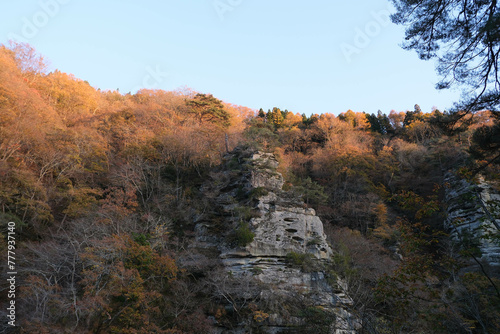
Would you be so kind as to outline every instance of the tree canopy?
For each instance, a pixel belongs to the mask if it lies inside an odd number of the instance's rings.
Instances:
[[[476,193],[484,191],[473,183],[486,181],[496,193],[499,189],[500,164],[483,162],[499,161],[500,128],[488,111],[477,111],[458,120],[467,125],[465,131],[448,136],[438,120],[449,115],[438,110],[425,114],[416,104],[414,110],[368,113],[349,110],[340,114],[300,114],[274,107],[268,113],[222,102],[213,96],[189,91],[140,90],[135,94],[99,90],[72,75],[57,71],[47,73],[43,59],[31,46],[14,44],[9,47],[0,44],[0,229],[10,235],[0,234],[0,249],[6,253],[12,248],[11,231],[15,223],[16,251],[22,283],[17,288],[15,305],[18,312],[20,328],[26,333],[144,333],[177,334],[232,332],[244,326],[256,334],[265,332],[270,314],[330,330],[320,307],[299,308],[302,299],[263,298],[263,285],[253,283],[253,274],[242,280],[224,267],[218,250],[233,243],[242,247],[252,240],[255,218],[261,217],[259,196],[267,196],[270,207],[304,202],[302,212],[310,205],[321,219],[335,252],[322,271],[335,290],[343,280],[354,303],[340,306],[358,317],[361,333],[409,333],[416,328],[422,333],[499,333],[500,291],[497,266],[473,273],[467,268],[479,254],[478,241],[500,242],[497,231],[488,231],[482,236],[464,235],[464,247],[452,243],[445,233],[446,193],[456,191],[448,176],[455,172],[459,186],[470,181],[471,188],[454,199],[457,208],[470,208],[476,217]],[[267,178],[283,177],[284,188],[273,197],[262,187],[247,186],[256,170],[247,163],[257,150],[274,153],[279,166],[265,166]],[[498,205],[493,198],[483,205],[493,218],[500,216]],[[309,258],[303,258],[299,269],[308,277]],[[10,283],[6,279],[0,285],[1,291],[8,291]],[[213,240],[204,249],[201,234]],[[10,332],[7,322],[0,324],[0,332]],[[9,299],[2,298],[0,308],[7,310]],[[257,276],[263,270],[256,266],[251,272]],[[305,247],[317,247],[313,239]],[[0,266],[7,273],[5,260]]]
[[[500,52],[500,20],[499,5],[496,0],[486,1],[450,0],[392,0],[398,12],[391,16],[394,23],[407,26],[404,48],[409,50],[414,49],[419,55],[421,59],[427,60],[433,58],[438,58],[437,70],[441,77],[441,81],[437,85],[437,89],[442,89],[459,86],[464,88],[464,99],[454,107],[458,110],[472,111],[479,110],[499,110],[500,102],[500,79],[498,75],[498,60]]]
[[[186,100],[186,104],[191,107],[192,113],[194,113],[198,119],[200,123],[206,121],[226,127],[230,125],[230,117],[229,113],[225,110],[224,106],[221,101],[217,99],[210,94],[204,94],[198,93],[191,99]]]

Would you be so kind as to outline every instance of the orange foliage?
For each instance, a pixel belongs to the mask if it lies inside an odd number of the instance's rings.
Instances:
[[[283,127],[287,127],[290,128],[295,127],[302,123],[302,116],[298,113],[295,114],[291,112],[289,112],[284,120],[282,124]]]
[[[353,128],[361,130],[365,130],[369,128],[369,123],[367,119],[365,114],[361,112],[355,112],[351,110],[348,110],[348,111],[339,115],[339,118],[347,123]]]
[[[391,134],[368,132],[369,124],[365,114],[349,110],[337,117],[333,114],[313,115],[309,118],[275,109],[268,117],[255,117],[255,110],[210,98],[207,104],[188,103],[201,94],[186,89],[173,92],[143,89],[133,95],[93,89],[87,82],[58,71],[46,73],[44,60],[29,45],[15,44],[9,48],[0,45],[0,214],[19,224],[19,240],[48,239],[57,247],[64,242],[73,252],[73,258],[50,260],[46,267],[59,268],[59,262],[73,268],[56,279],[37,269],[31,271],[22,290],[26,310],[37,316],[25,324],[30,332],[68,331],[60,322],[62,318],[77,331],[86,329],[98,333],[158,333],[207,332],[210,327],[200,305],[192,302],[198,298],[186,279],[180,283],[180,271],[175,261],[166,251],[171,243],[167,237],[167,227],[174,235],[189,238],[193,233],[194,222],[219,218],[210,201],[199,191],[211,168],[220,164],[228,146],[231,150],[246,140],[249,147],[273,150],[280,162],[279,170],[286,179],[286,187],[300,189],[298,180],[304,180],[322,190],[318,210],[327,228],[333,224],[350,226],[368,235],[370,231],[387,242],[395,242],[394,215],[386,201],[396,192],[409,205],[417,204],[432,177],[439,178],[443,169],[464,156],[464,147],[443,137],[430,120],[440,114],[421,115],[403,128],[406,113],[391,111],[388,117],[394,130]],[[349,247],[355,262],[368,269],[361,273],[364,278],[378,277],[394,266],[381,247],[350,230],[340,230],[329,236]],[[247,318],[259,325],[268,319],[268,314],[255,307]],[[419,218],[432,214],[438,209],[434,201],[413,215]],[[476,126],[492,123],[488,112],[476,114]],[[217,321],[228,318],[223,307],[214,314]],[[373,258],[379,255],[385,260],[382,266]],[[50,308],[50,312],[40,311],[39,307]],[[470,143],[472,131],[465,134]],[[186,246],[183,239],[178,248]]]
[[[401,129],[403,128],[403,124],[405,117],[406,113],[404,112],[396,112],[395,110],[391,110],[391,111],[388,116],[392,126],[397,130],[397,129]]]
[[[98,110],[98,102],[99,96],[97,91],[86,82],[80,79],[76,79],[73,75],[60,72],[56,70],[48,75],[43,77],[43,81],[39,82],[37,85],[38,90],[47,98],[57,111],[66,125],[73,125],[74,123],[91,115],[95,115]]]

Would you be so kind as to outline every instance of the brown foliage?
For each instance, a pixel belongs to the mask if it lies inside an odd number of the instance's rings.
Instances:
[[[274,109],[269,118],[256,116],[253,110],[209,98],[213,105],[196,105],[196,96],[209,96],[188,90],[169,92],[158,90],[141,90],[134,95],[93,89],[87,82],[58,71],[47,73],[45,60],[29,45],[0,46],[0,216],[17,223],[20,245],[19,254],[25,265],[25,282],[21,289],[22,311],[33,316],[23,324],[30,332],[84,331],[126,333],[189,333],[208,332],[211,326],[203,312],[211,306],[219,324],[233,325],[239,321],[258,322],[266,318],[266,313],[252,307],[248,300],[240,297],[242,292],[256,299],[261,291],[252,281],[238,281],[214,269],[213,258],[199,257],[193,269],[186,265],[188,273],[183,275],[168,250],[175,245],[178,255],[189,246],[195,224],[206,219],[224,219],[212,211],[212,202],[199,191],[209,171],[221,163],[226,150],[226,134],[229,150],[243,142],[249,147],[273,150],[281,163],[279,169],[286,179],[286,190],[302,188],[303,193],[318,191],[317,208],[337,252],[338,268],[358,293],[358,311],[378,307],[369,289],[377,278],[393,269],[395,263],[377,240],[365,237],[372,235],[393,246],[400,231],[394,228],[395,215],[422,217],[425,212],[396,207],[389,199],[396,193],[409,204],[430,196],[435,184],[440,184],[444,172],[468,161],[467,149],[472,148],[473,128],[492,123],[487,112],[463,119],[459,126],[475,123],[470,130],[456,137],[444,137],[433,122],[440,114],[421,115],[405,123],[406,113],[392,111],[388,118],[394,130],[391,135],[369,132],[366,114],[349,111],[338,116],[328,114],[306,117]],[[462,284],[452,284],[458,295],[468,299],[456,320],[479,325],[494,318],[474,311],[474,307],[483,307],[495,315],[494,308],[466,277]],[[221,304],[231,305],[233,313],[223,311]],[[433,265],[432,258],[423,256],[427,266]],[[337,229],[334,225],[347,226],[351,229]],[[416,259],[409,268],[419,268]],[[437,205],[426,209],[438,210]]]
[[[178,270],[174,260],[166,254],[159,254],[148,245],[141,245],[126,235],[114,236],[97,241],[82,254],[84,266],[82,273],[85,293],[82,302],[82,310],[91,320],[91,327],[97,332],[112,332],[131,333],[137,330],[148,331],[159,329],[157,325],[161,311],[161,293],[176,278]]]

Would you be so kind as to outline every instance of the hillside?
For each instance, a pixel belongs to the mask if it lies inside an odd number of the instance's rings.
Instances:
[[[417,105],[410,111],[371,114],[349,110],[339,114],[301,115],[277,108],[256,111],[221,101],[212,95],[189,91],[140,90],[136,94],[102,91],[67,73],[46,71],[44,60],[29,45],[19,44],[12,47],[0,46],[0,246],[5,256],[1,263],[1,317],[15,322],[16,328],[2,321],[0,332],[39,333],[410,333],[500,333],[499,207],[498,115],[484,110],[455,119],[446,110],[423,113]],[[8,251],[15,251],[15,296],[10,297],[11,285],[7,257]],[[8,318],[13,300],[16,318]]]

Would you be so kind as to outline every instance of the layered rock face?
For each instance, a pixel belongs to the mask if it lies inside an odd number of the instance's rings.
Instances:
[[[459,245],[477,245],[481,253],[479,260],[485,265],[489,267],[493,274],[500,275],[500,246],[498,241],[488,237],[500,234],[500,194],[494,190],[490,184],[480,177],[478,184],[472,184],[449,173],[446,178],[448,185],[445,199],[448,205],[448,215],[445,223],[450,232],[452,238]]]
[[[308,309],[319,310],[330,320],[329,333],[355,333],[356,321],[346,310],[352,302],[346,293],[347,289],[337,277],[326,270],[332,251],[327,242],[322,223],[313,209],[309,208],[296,196],[282,190],[284,182],[281,174],[276,171],[278,163],[274,155],[260,152],[247,153],[237,152],[227,157],[229,168],[241,168],[218,175],[217,190],[211,192],[215,202],[220,206],[227,230],[222,230],[217,238],[211,233],[209,224],[198,224],[197,229],[197,239],[200,246],[217,248],[220,259],[229,275],[244,282],[250,279],[258,284],[261,303],[268,305],[269,317],[265,323],[266,333],[296,332],[307,320],[299,314],[287,310],[286,303],[299,303]],[[233,234],[240,229],[253,236],[244,244]],[[274,304],[276,309],[269,306]]]
[[[313,209],[307,208],[301,203],[279,195],[283,186],[283,177],[279,174],[274,174],[273,170],[258,165],[260,161],[268,162],[274,169],[278,166],[273,155],[257,153],[252,158],[258,168],[252,171],[250,185],[253,189],[263,188],[270,192],[266,195],[259,197],[257,206],[260,218],[253,218],[250,222],[255,231],[254,241],[245,248],[251,256],[283,257],[291,252],[308,253],[319,259],[328,259],[331,254],[331,249],[326,241],[326,237],[323,231],[323,224]]]

